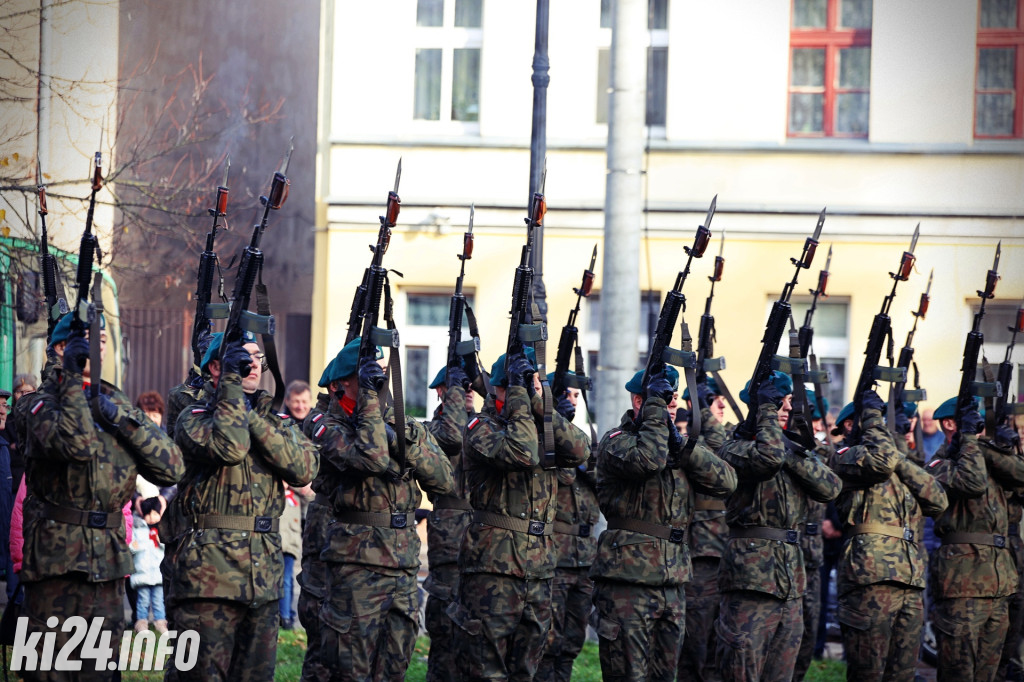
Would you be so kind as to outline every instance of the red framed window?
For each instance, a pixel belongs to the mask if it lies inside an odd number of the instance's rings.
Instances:
[[[792,5],[788,127],[789,137],[829,137],[866,138],[868,134],[870,79],[872,0],[793,0]]]
[[[1024,138],[1024,0],[980,0],[977,39],[977,64],[975,94],[975,138],[982,139]]]

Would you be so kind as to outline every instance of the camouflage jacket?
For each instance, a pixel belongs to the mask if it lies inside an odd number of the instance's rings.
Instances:
[[[548,531],[555,518],[557,471],[542,469],[536,417],[541,411],[541,399],[538,393],[531,400],[524,387],[512,386],[507,389],[505,408],[507,416],[499,413],[494,398],[487,398],[482,411],[469,422],[464,439],[462,461],[465,483],[475,515],[482,512],[508,518],[513,523],[540,522]],[[459,554],[459,573],[494,573],[522,579],[548,579],[554,576],[555,562],[553,535],[535,535],[472,520],[464,535]],[[558,467],[574,467],[587,461],[590,454],[590,441],[584,433],[557,413],[553,411],[556,463]]]
[[[807,498],[807,515],[802,529],[801,540],[801,549],[807,571],[819,569],[824,559],[824,540],[822,534],[822,526],[827,505],[809,498]],[[818,442],[814,450],[822,462],[829,462],[835,449],[827,442]]]
[[[692,519],[688,528],[688,544],[692,558],[721,558],[728,533],[724,499],[710,496],[700,492],[696,492]],[[726,440],[726,429],[714,416],[708,408],[701,408],[702,434],[705,445],[716,454]]]
[[[318,494],[308,505],[302,531],[302,553],[300,562],[301,568],[297,578],[302,590],[320,600],[326,595],[327,577],[327,564],[319,558],[326,544],[328,524],[331,518],[330,504],[326,495]],[[317,395],[316,404],[304,420],[302,427],[303,432],[317,447],[319,453],[321,441],[314,435],[326,418],[328,412],[342,413],[337,400],[331,400],[330,394],[322,392]],[[313,482],[313,489],[331,489],[337,480],[338,472],[321,453],[319,470]]]
[[[807,516],[807,498],[826,503],[837,496],[841,488],[840,478],[813,453],[794,454],[788,451],[774,405],[762,404],[758,410],[755,440],[733,439],[720,449],[721,457],[734,467],[738,480],[737,490],[727,502],[727,520],[731,534],[765,528],[791,531],[798,537]],[[722,591],[748,590],[762,592],[781,599],[800,599],[806,588],[806,575],[799,543],[774,539],[730,537],[720,565],[719,586]]]
[[[331,476],[320,478],[314,483],[314,490],[329,499],[331,510],[320,558],[324,561],[369,566],[378,572],[392,574],[406,573],[419,569],[421,543],[411,516],[422,499],[421,488],[431,494],[450,494],[454,488],[451,464],[423,425],[415,419],[408,419],[405,426],[406,460],[404,468],[390,453],[384,422],[394,426],[394,416],[390,409],[383,411],[377,391],[360,388],[356,406],[351,415],[332,409],[322,425],[314,430],[314,440],[320,448],[324,461],[336,471]],[[372,513],[386,515],[407,515],[405,526],[363,523],[347,519],[354,513]]]
[[[224,599],[258,606],[281,598],[283,566],[280,533],[208,527],[199,518],[207,515],[239,517],[256,522],[256,517],[281,518],[285,503],[282,481],[297,488],[307,484],[318,471],[318,453],[293,420],[272,410],[270,394],[259,390],[248,399],[253,406],[248,409],[239,374],[225,372],[217,389],[208,383],[203,390],[209,401],[197,403],[179,415],[175,437],[185,456],[186,474],[178,493],[190,526],[167,565],[172,568],[168,599]]]
[[[596,491],[596,460],[592,456],[587,464],[577,468],[558,468],[556,497],[555,524],[552,536],[554,540],[557,568],[579,569],[591,566],[596,555],[597,539],[593,531],[600,514]]]
[[[856,587],[884,582],[924,588],[927,553],[921,535],[923,515],[936,516],[946,508],[946,495],[937,481],[906,457],[896,445],[885,427],[881,411],[864,408],[861,419],[862,436],[858,445],[841,449],[832,456],[832,468],[843,478],[844,487],[836,503],[846,538],[837,569],[837,590],[841,595]],[[879,525],[890,533],[879,532]]]
[[[625,412],[619,427],[604,434],[597,452],[598,497],[602,511],[609,520],[609,528],[601,534],[598,544],[598,555],[591,569],[591,578],[615,580],[649,586],[679,585],[690,580],[691,570],[688,544],[633,530],[611,528],[615,519],[635,520],[659,526],[682,529],[684,536],[693,512],[695,488],[718,499],[729,495],[736,487],[735,472],[700,441],[682,461],[669,463],[667,408],[661,398],[653,397],[643,403],[639,426],[635,423],[633,409]]]
[[[935,533],[944,543],[932,557],[932,583],[937,598],[984,597],[1001,597],[1013,594],[1017,590],[1018,576],[1010,547],[948,541],[951,534],[964,532],[1006,537],[1008,530],[1007,502],[1004,486],[1012,487],[1024,484],[1024,465],[1017,456],[1001,452],[982,443],[973,435],[958,434],[960,443],[956,450],[943,445],[926,468],[945,488],[949,501],[948,509],[936,520]]]
[[[186,378],[186,381],[170,389],[166,398],[165,425],[167,433],[173,438],[175,437],[176,422],[182,412],[203,399],[203,384],[198,386],[191,383]]]
[[[434,567],[457,563],[459,548],[465,530],[469,523],[470,513],[468,509],[449,508],[452,504],[459,506],[459,500],[468,508],[468,502],[461,479],[462,475],[460,464],[463,436],[469,417],[465,409],[465,392],[461,386],[453,386],[446,391],[444,402],[436,409],[432,420],[425,425],[440,446],[452,465],[455,479],[455,489],[450,496],[429,496],[434,507],[428,517],[427,534],[427,552],[429,566]]]
[[[150,421],[124,394],[109,384],[101,383],[101,391],[113,401],[124,416],[115,432],[108,432],[95,423],[85,393],[81,374],[54,369],[36,392],[19,401],[31,445],[27,450],[26,472],[27,494],[23,508],[24,553],[21,580],[32,581],[78,572],[91,582],[118,580],[133,572],[121,510],[135,492],[137,474],[159,485],[174,485],[184,472],[181,451],[162,430]],[[103,512],[117,525],[97,528],[52,519],[55,509]]]

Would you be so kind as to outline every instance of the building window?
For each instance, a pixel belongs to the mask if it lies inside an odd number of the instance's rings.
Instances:
[[[597,369],[599,365],[600,334],[602,313],[601,296],[600,292],[595,291],[587,299],[584,311],[586,316],[585,323],[579,325],[581,332],[580,344],[586,353],[587,371],[592,378],[597,376]],[[657,291],[640,291],[640,304],[637,309],[639,317],[639,330],[637,338],[638,362],[636,370],[645,368],[651,341],[651,337],[657,325],[662,303],[662,294]],[[597,403],[596,383],[595,388],[588,397],[592,405]],[[679,347],[679,332],[677,327],[673,339],[673,347]]]
[[[446,364],[449,338],[448,334],[451,294],[427,291],[405,291],[404,322],[397,320],[401,331],[401,346],[404,353],[403,380],[407,412],[413,416],[420,417],[432,414],[439,402],[435,391],[427,387],[439,369]],[[470,338],[468,316],[463,314],[462,340]],[[473,305],[474,297],[473,292],[465,291],[469,306]],[[396,305],[396,317],[400,317],[403,311]]]
[[[479,102],[482,34],[482,0],[417,0],[415,43],[414,119],[418,120],[477,125],[479,120]]]
[[[788,134],[792,137],[833,137],[864,138],[868,137],[872,0],[793,0],[789,97]]]
[[[1005,360],[1007,349],[1013,338],[1012,330],[1016,323],[1019,309],[1017,305],[1011,304],[987,303],[981,325],[984,342],[976,376],[976,381],[986,381],[983,361],[990,363],[990,370],[994,377],[998,375],[1000,363]],[[1010,389],[1008,394],[1018,401],[1024,400],[1024,365],[1011,356],[1012,368],[1010,374]],[[976,302],[971,304],[971,322],[980,307]],[[1024,336],[1018,334],[1016,340],[1018,347],[1024,340]],[[961,350],[963,341],[959,342]]]
[[[981,0],[977,41],[977,63],[975,105],[975,138],[1024,138],[1024,0]]]
[[[668,0],[649,0],[648,23],[647,71],[646,100],[646,125],[654,131],[663,135],[666,121],[667,87],[668,17]],[[612,18],[611,0],[601,0],[600,24],[601,28],[598,55],[598,83],[596,113],[596,122],[607,124],[608,120],[610,73],[610,50]]]
[[[812,321],[814,332],[811,350],[817,358],[819,369],[826,370],[831,374],[831,382],[823,387],[824,394],[830,404],[829,411],[835,416],[847,401],[846,394],[846,372],[850,346],[848,332],[849,302],[839,297],[831,297],[826,300],[819,298]],[[798,328],[803,324],[812,299],[810,296],[793,296],[791,300],[793,321]],[[778,350],[779,355],[789,355],[789,335],[784,334]]]

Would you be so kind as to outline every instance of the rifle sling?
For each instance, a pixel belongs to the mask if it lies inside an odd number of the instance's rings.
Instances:
[[[683,448],[683,455],[689,455],[695,447],[702,430],[702,417],[698,398],[695,367],[684,367],[683,370],[688,390],[691,397],[691,406],[696,409],[691,409],[691,431]],[[680,314],[681,336],[682,342],[681,346],[683,350],[688,351],[692,348],[692,338],[684,319]],[[675,428],[673,423],[669,428]]]
[[[393,347],[389,349],[388,370],[391,375],[395,429],[397,436],[399,465],[403,470],[406,465],[406,436],[404,402],[401,369],[401,354],[399,348]],[[396,326],[393,317],[393,303],[391,295],[389,278],[385,275],[384,286],[385,303],[384,308],[384,319],[389,330],[395,330]]]
[[[725,382],[719,371],[712,372],[720,390],[736,416],[737,416],[738,422],[742,422],[745,417],[739,406]]]
[[[543,401],[543,430],[541,446],[543,447],[542,466],[554,468],[555,447],[553,428],[553,405],[551,389],[547,381],[546,374],[541,373],[541,382]],[[540,337],[534,344],[539,369],[543,369],[546,356],[546,341]],[[542,319],[537,302],[532,302],[531,307],[531,312],[533,319]]]
[[[279,411],[283,403],[285,387],[279,363],[274,334],[262,334],[268,366],[275,381],[275,387],[273,403],[273,410]],[[262,316],[270,317],[271,309],[267,287],[262,281],[262,262],[261,260],[258,276],[258,283],[254,286],[257,302],[257,312]]]
[[[477,377],[472,380],[471,388],[485,399],[489,396],[494,397],[495,393],[494,388],[491,384],[489,374],[479,361],[479,352],[470,355],[464,356],[467,366],[474,364],[477,371]],[[479,332],[476,318],[471,305],[467,299],[465,305],[465,310],[467,317],[471,337],[476,338],[479,336]]]
[[[589,382],[585,379],[581,382],[580,393],[584,402],[588,423],[591,434],[591,443],[599,443],[597,436],[593,418],[589,406],[586,387]],[[585,369],[582,351],[577,342],[574,349],[576,373],[578,377],[585,377]]]
[[[102,379],[101,352],[101,318],[103,313],[102,294],[102,275],[98,270],[94,276],[91,295],[95,312],[90,323],[89,335],[90,355],[90,397],[93,404],[93,410],[97,409],[96,402],[100,394],[100,387]]]

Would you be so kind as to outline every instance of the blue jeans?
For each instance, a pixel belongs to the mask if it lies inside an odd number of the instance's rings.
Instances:
[[[141,585],[136,587],[137,593],[137,620],[148,620],[150,608],[152,606],[153,620],[166,620],[163,589],[162,585],[148,586]]]
[[[279,602],[279,613],[281,618],[287,620],[295,620],[297,613],[292,609],[293,597],[293,577],[295,557],[289,554],[283,554],[284,562],[284,585],[283,596]]]

